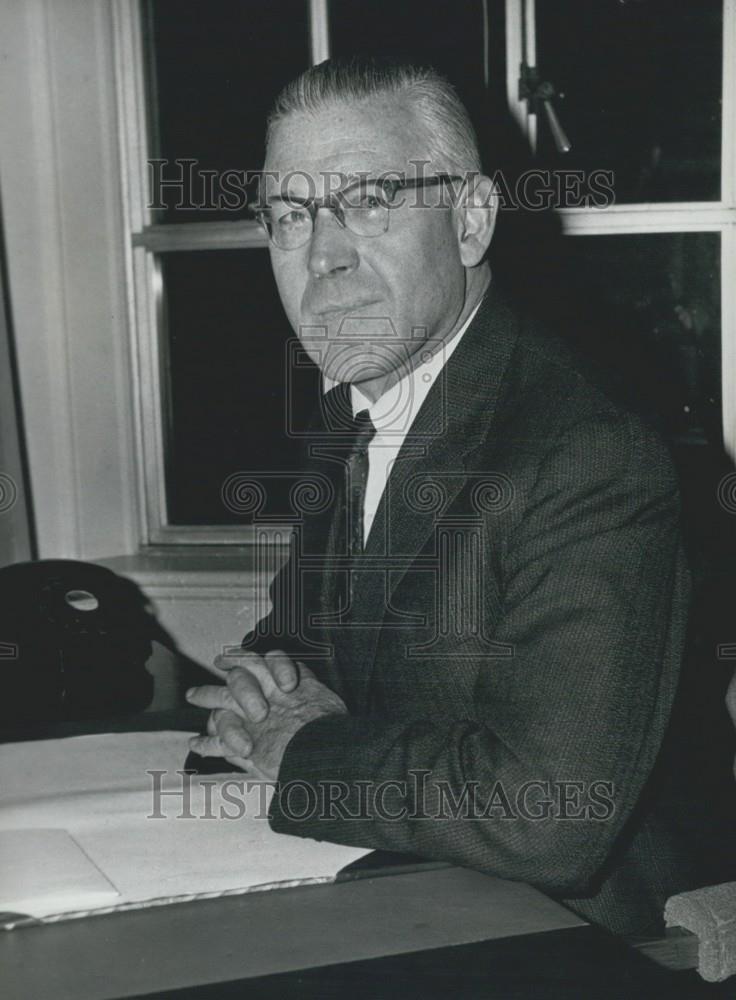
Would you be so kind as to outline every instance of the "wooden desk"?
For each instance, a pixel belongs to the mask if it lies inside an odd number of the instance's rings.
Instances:
[[[693,973],[666,972],[615,938],[585,923],[532,888],[456,868],[440,869],[156,907],[10,931],[0,935],[0,992],[5,1000],[107,1000],[112,998],[153,996],[206,1000],[230,997],[324,999],[349,995],[351,1000],[396,998],[539,998],[623,1000],[733,996],[702,984]]]
[[[585,923],[532,888],[463,869],[444,867],[351,881],[177,904],[0,932],[0,995],[6,1000],[109,1000],[126,997],[161,997],[194,1000],[253,997],[259,1000],[328,1000],[349,995],[351,1000],[459,998],[581,1000],[693,1000],[700,997],[735,997],[733,981],[716,987],[703,983],[694,972],[665,971],[620,940]],[[186,712],[163,716],[142,716],[114,723],[64,724],[35,733],[4,734],[6,738],[78,735],[86,731],[199,727],[197,719]]]

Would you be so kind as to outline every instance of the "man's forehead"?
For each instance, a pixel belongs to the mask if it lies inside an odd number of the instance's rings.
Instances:
[[[376,101],[356,103],[341,102],[309,114],[292,113],[280,121],[274,130],[266,156],[267,188],[281,187],[284,177],[288,177],[288,187],[297,194],[301,184],[319,195],[338,186],[338,177],[375,177],[400,174],[410,176],[423,169],[414,165],[428,162],[429,157],[426,135],[413,112],[399,102]]]

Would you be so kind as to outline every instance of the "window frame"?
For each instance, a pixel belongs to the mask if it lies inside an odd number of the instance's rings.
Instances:
[[[157,255],[163,252],[235,249],[264,249],[268,240],[259,225],[253,221],[153,224],[146,203],[148,136],[146,118],[143,31],[138,0],[113,0],[115,64],[122,183],[125,260],[139,481],[142,545],[252,545],[264,538],[264,530],[250,526],[175,526],[167,524],[164,461],[163,324],[165,319],[160,262]],[[727,280],[736,270],[736,0],[723,0],[722,152],[720,201],[615,205],[605,208],[560,209],[559,213],[565,236],[687,232],[719,232],[721,240],[721,334],[722,422],[725,447],[731,456],[736,455],[736,284]],[[536,63],[535,0],[505,0],[508,106],[534,149],[536,141],[536,118],[518,94],[518,69],[524,53],[529,64]],[[328,0],[308,0],[312,65],[329,56]],[[265,531],[265,536],[283,544],[283,528],[276,526]]]
[[[120,154],[122,166],[123,231],[126,248],[126,270],[136,434],[141,495],[141,545],[259,545],[266,539],[283,546],[285,526],[204,526],[167,524],[166,504],[164,411],[164,329],[165,311],[160,261],[157,255],[163,252],[268,248],[267,238],[258,222],[248,220],[193,223],[154,224],[147,204],[148,138],[143,24],[138,0],[113,0],[113,21],[116,44],[115,74],[117,87]],[[326,58],[329,52],[329,29],[327,0],[309,0],[310,60],[312,65]]]
[[[565,208],[558,210],[564,236],[625,235],[685,232],[719,232],[721,248],[721,370],[722,424],[724,447],[732,459],[736,457],[736,283],[727,279],[736,273],[736,0],[723,0],[721,147],[721,199],[706,202],[636,203],[598,208]],[[536,116],[529,113],[527,102],[519,98],[518,69],[524,57],[530,65],[536,65],[536,0],[505,0],[507,40],[507,98],[510,111],[525,133],[532,149],[536,147]]]

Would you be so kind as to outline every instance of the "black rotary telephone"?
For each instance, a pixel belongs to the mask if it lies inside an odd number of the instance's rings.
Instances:
[[[67,560],[47,560],[6,566],[0,570],[0,675],[2,679],[0,703],[0,724],[4,725],[97,718],[140,711],[149,704],[153,693],[153,679],[144,666],[152,652],[151,640],[158,637],[160,627],[148,607],[146,599],[135,584],[96,564]]]

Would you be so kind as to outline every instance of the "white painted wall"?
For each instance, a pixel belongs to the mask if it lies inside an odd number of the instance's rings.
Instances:
[[[110,4],[103,0],[4,0],[0,6],[0,169],[9,275],[40,556],[89,558],[137,549],[138,535],[121,207]]]

